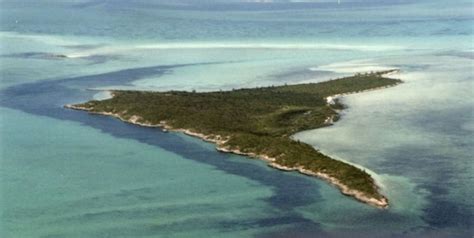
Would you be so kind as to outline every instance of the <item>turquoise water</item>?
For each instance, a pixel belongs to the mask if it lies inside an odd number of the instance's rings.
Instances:
[[[1,79],[0,83],[1,237],[369,237],[472,237],[474,226],[473,130],[473,3],[469,1],[357,1],[326,1],[257,3],[236,1],[119,1],[5,1],[0,1]],[[319,180],[292,173],[283,173],[267,167],[263,162],[216,152],[212,145],[183,135],[129,125],[114,119],[63,109],[61,105],[107,96],[97,90],[114,88],[164,91],[172,89],[205,91],[290,83],[316,82],[354,73],[394,67],[403,70],[396,76],[406,82],[394,88],[348,96],[343,99],[348,106],[341,120],[331,127],[299,133],[296,137],[332,156],[362,166],[372,173],[392,203],[390,209],[382,211],[341,195],[338,190]]]

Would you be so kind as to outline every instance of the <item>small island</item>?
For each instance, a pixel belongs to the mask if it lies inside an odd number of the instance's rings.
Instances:
[[[287,171],[298,171],[304,174],[321,178],[338,187],[343,194],[354,197],[358,200],[380,208],[388,208],[388,200],[380,192],[375,180],[364,170],[344,162],[330,158],[309,145],[292,139],[293,133],[328,126],[339,118],[338,112],[344,108],[337,98],[342,95],[395,86],[403,81],[389,78],[385,76],[398,70],[388,70],[380,72],[365,73],[319,83],[312,83],[210,92],[191,92],[179,91],[157,92],[135,91],[112,91],[113,98],[101,101],[93,100],[85,103],[64,106],[68,108],[87,111],[91,113],[114,116],[124,121],[144,126],[159,127],[166,131],[179,131],[216,144],[219,151],[233,153],[263,159],[272,167]]]

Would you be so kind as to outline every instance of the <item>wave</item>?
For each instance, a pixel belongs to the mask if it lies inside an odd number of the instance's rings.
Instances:
[[[404,49],[403,47],[392,45],[369,45],[347,44],[312,43],[244,43],[222,42],[202,42],[198,43],[167,43],[151,44],[139,45],[135,48],[142,49],[305,49],[350,50],[373,51],[398,50]]]
[[[373,71],[382,71],[389,70],[394,68],[393,66],[385,65],[380,64],[376,62],[364,61],[348,61],[350,62],[345,62],[330,64],[322,66],[309,68],[309,70],[314,71],[321,71],[321,70],[344,74],[348,74],[363,73]]]
[[[177,42],[175,43],[138,44],[131,44],[121,45],[119,44],[106,46],[91,50],[82,51],[71,53],[67,55],[70,58],[77,58],[100,54],[116,54],[122,52],[127,52],[139,50],[227,50],[239,49],[260,50],[327,50],[350,51],[380,51],[401,50],[405,49],[403,47],[391,45],[362,45],[336,44],[314,43],[244,43],[222,42],[199,42],[195,43],[191,42]]]
[[[65,55],[69,58],[78,58],[89,57],[95,55],[114,54],[124,52],[138,50],[174,50],[187,49],[191,50],[208,49],[252,49],[256,50],[260,49],[279,50],[330,50],[353,51],[379,51],[404,50],[405,48],[399,45],[371,44],[372,45],[360,44],[348,44],[340,43],[340,44],[321,42],[298,42],[298,40],[289,40],[286,42],[239,42],[231,41],[209,42],[170,42],[150,43],[144,44],[136,42],[123,42],[102,38],[76,37],[55,35],[33,34],[27,34],[5,31],[0,31],[0,37],[6,37],[28,39],[55,46],[65,47]]]
[[[53,45],[61,46],[66,45],[73,45],[78,44],[78,42],[72,39],[68,39],[65,37],[58,36],[54,35],[38,34],[26,34],[8,31],[0,31],[0,37],[15,38],[20,38],[37,41],[48,44]]]

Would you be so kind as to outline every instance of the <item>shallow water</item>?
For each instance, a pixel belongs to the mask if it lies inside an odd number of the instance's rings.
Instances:
[[[0,228],[3,237],[271,237],[471,237],[473,232],[473,195],[473,105],[472,2],[463,0],[455,4],[441,1],[420,1],[416,3],[401,1],[355,1],[342,3],[262,4],[182,1],[188,5],[173,5],[166,2],[89,1],[34,3],[27,1],[3,1],[0,10],[1,71],[0,94],[1,215]],[[397,87],[348,96],[342,100],[348,105],[341,120],[331,127],[299,133],[296,137],[334,157],[363,166],[372,172],[391,202],[390,210],[378,210],[341,195],[338,190],[322,181],[293,173],[283,173],[267,167],[263,162],[216,152],[212,145],[187,136],[126,124],[111,118],[63,109],[64,104],[103,98],[108,94],[89,89],[119,88],[162,91],[171,89],[204,91],[289,83],[314,82],[385,67],[401,69],[402,84]]]
[[[473,205],[467,198],[473,193],[472,185],[474,181],[472,174],[473,168],[471,152],[473,148],[472,129],[467,126],[472,122],[472,86],[472,76],[461,72],[470,72],[472,65],[471,60],[462,58],[449,57],[421,56],[409,60],[397,58],[383,60],[386,65],[409,64],[414,66],[423,61],[423,69],[408,69],[399,75],[405,82],[397,87],[345,97],[343,101],[349,108],[345,111],[341,120],[331,127],[299,133],[295,137],[311,144],[329,154],[369,168],[377,174],[377,178],[392,201],[392,209],[418,214],[425,224],[420,226],[435,227],[441,230],[446,229],[459,229],[472,226]]]

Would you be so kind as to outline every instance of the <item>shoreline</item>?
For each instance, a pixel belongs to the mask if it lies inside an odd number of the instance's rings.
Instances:
[[[399,82],[391,85],[390,85],[379,87],[364,90],[349,92],[340,94],[336,94],[328,96],[325,98],[328,105],[334,105],[336,102],[336,100],[342,97],[355,94],[361,93],[374,91],[389,88],[394,87],[402,83],[403,82]],[[394,70],[390,70],[386,73],[380,75],[382,76],[387,76],[395,74],[400,73],[400,70],[398,69],[392,69]]]
[[[179,128],[174,128],[166,123],[166,121],[161,121],[157,124],[153,124],[141,122],[140,123],[141,117],[134,115],[127,119],[126,119],[117,113],[99,112],[94,112],[90,109],[70,104],[63,106],[69,109],[85,111],[89,113],[114,117],[124,122],[146,127],[161,128],[163,132],[180,132],[190,136],[197,137],[204,141],[214,143],[216,146],[216,150],[223,153],[231,153],[258,159],[265,161],[269,167],[288,172],[298,172],[301,174],[319,178],[338,188],[341,193],[354,198],[359,201],[373,206],[378,208],[385,209],[389,206],[388,200],[383,194],[381,199],[377,199],[372,197],[368,197],[358,190],[350,189],[336,178],[332,177],[327,174],[319,172],[314,172],[303,167],[289,167],[276,163],[276,159],[264,154],[259,154],[244,152],[238,149],[230,149],[224,146],[228,139],[221,136],[212,134],[208,135],[196,132],[189,129]],[[341,94],[338,94],[326,97],[327,104],[331,105],[329,99],[342,97],[347,95],[382,89],[396,86],[400,83],[395,83],[397,84],[372,89]],[[328,118],[327,126],[331,126],[333,122],[332,118]],[[374,180],[374,183],[379,190],[380,188]],[[112,97],[116,96],[112,92]]]
[[[379,192],[382,186],[369,174],[373,187],[377,192],[379,196],[372,196],[359,190],[350,188],[340,180],[326,173],[319,171],[316,172],[297,164],[291,167],[276,163],[277,159],[262,153],[260,154],[252,152],[242,152],[240,147],[235,148],[225,145],[232,137],[215,134],[205,134],[193,131],[192,129],[178,128],[169,125],[167,121],[160,121],[159,123],[153,124],[136,115],[123,115],[127,111],[113,113],[111,112],[106,112],[92,111],[95,109],[69,104],[63,106],[70,109],[86,111],[90,113],[115,117],[124,122],[146,127],[150,127],[161,128],[163,132],[173,131],[174,132],[180,132],[187,135],[199,138],[204,141],[213,143],[216,145],[215,149],[220,152],[227,153],[231,153],[258,159],[265,161],[268,166],[283,171],[293,171],[305,175],[319,178],[338,188],[342,194],[352,197],[361,202],[383,209],[388,208],[389,204],[387,198]],[[349,95],[394,87],[402,83],[400,79],[397,82],[383,86],[356,91],[352,91],[328,96],[324,98],[327,106],[331,108],[336,113],[327,118],[323,123],[323,127],[333,125],[335,119],[337,119],[344,107],[340,109],[330,107],[338,104],[343,106],[337,99]],[[376,73],[381,77],[399,73],[399,68]],[[318,151],[321,154],[329,158],[355,167],[361,169],[356,165],[352,165],[351,163],[335,159]],[[112,90],[111,95],[112,98],[116,96]]]

